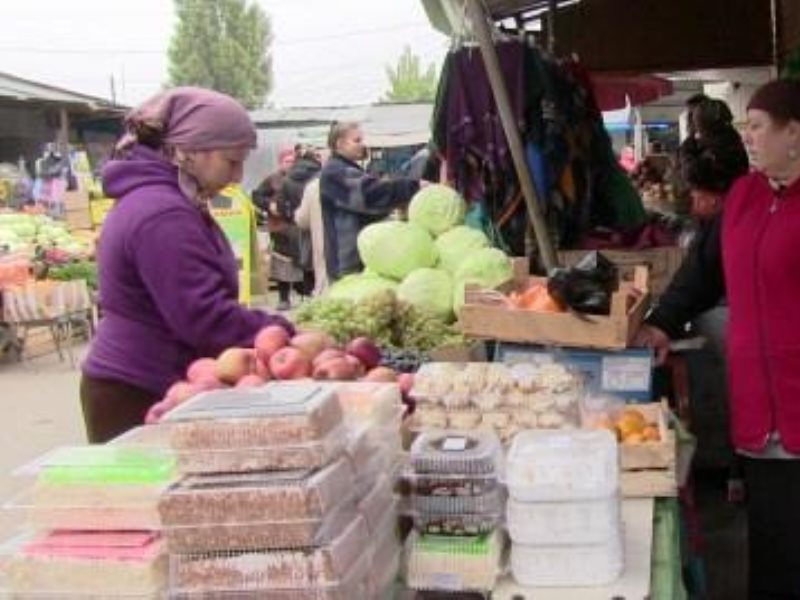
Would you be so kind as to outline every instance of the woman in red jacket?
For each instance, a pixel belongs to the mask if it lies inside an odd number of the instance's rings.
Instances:
[[[722,217],[717,220],[720,242],[702,255],[690,256],[673,293],[666,294],[640,333],[640,340],[665,354],[670,338],[686,322],[717,303],[724,294],[730,306],[726,340],[730,389],[732,441],[743,461],[747,498],[750,593],[751,599],[800,598],[800,379],[800,319],[795,318],[800,310],[800,81],[777,80],[760,87],[748,103],[745,143],[756,171],[739,179],[725,199]]]

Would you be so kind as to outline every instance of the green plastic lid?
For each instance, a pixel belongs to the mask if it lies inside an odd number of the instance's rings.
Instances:
[[[109,484],[166,484],[173,480],[176,472],[174,456],[162,449],[115,446],[84,446],[59,448],[45,456],[28,468],[37,470],[40,482],[52,484],[75,484],[86,483]]]

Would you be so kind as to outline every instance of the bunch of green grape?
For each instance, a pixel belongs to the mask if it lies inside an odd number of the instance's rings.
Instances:
[[[390,290],[384,290],[371,295],[355,304],[353,313],[354,327],[360,330],[362,335],[369,337],[381,345],[391,345],[392,339],[392,327],[397,301],[394,292]]]
[[[345,343],[354,337],[353,317],[354,305],[351,301],[342,299],[318,298],[300,307],[294,314],[294,320],[300,326],[305,328],[322,330],[334,337],[340,343]]]

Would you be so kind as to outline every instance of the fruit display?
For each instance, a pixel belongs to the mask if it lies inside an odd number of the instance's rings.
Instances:
[[[282,326],[272,325],[264,328],[255,336],[253,348],[227,348],[216,358],[205,357],[196,360],[188,368],[184,380],[176,382],[167,390],[163,399],[151,407],[144,421],[149,424],[160,422],[164,415],[202,392],[227,388],[241,389],[259,387],[272,380],[298,380],[310,378],[319,381],[360,381],[398,383],[407,391],[411,386],[408,375],[402,377],[394,370],[382,364],[382,352],[376,343],[364,336],[349,338],[347,344],[341,345],[329,334],[319,330],[302,331],[291,337]]]
[[[399,348],[424,352],[440,346],[464,343],[461,334],[443,318],[431,312],[420,310],[408,303],[399,300],[392,290],[382,290],[358,301],[325,297],[314,300],[297,310],[294,317],[299,326],[324,331],[341,344],[358,337],[369,337],[383,347]]]
[[[69,232],[65,225],[54,221],[46,215],[37,215],[13,212],[0,213],[0,250],[12,253],[22,252],[32,257],[38,247],[43,250],[51,250],[58,249],[61,255],[71,258],[87,258],[93,255],[93,242]]]
[[[619,410],[589,416],[585,419],[587,428],[600,429],[607,429],[613,433],[621,443],[631,445],[661,441],[661,435],[658,423],[649,421],[643,412],[633,407],[626,407]]]

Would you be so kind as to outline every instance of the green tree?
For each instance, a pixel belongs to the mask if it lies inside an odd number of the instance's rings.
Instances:
[[[209,88],[232,95],[250,109],[263,106],[272,87],[272,66],[270,52],[272,37],[270,19],[259,6],[246,0],[174,0],[178,22],[170,43],[168,52],[170,85],[195,85]]]
[[[431,62],[423,73],[420,57],[412,53],[411,48],[406,46],[396,65],[386,67],[386,73],[390,84],[390,88],[383,97],[381,101],[394,103],[403,102],[418,102],[433,101],[435,97],[438,79],[436,65]]]

